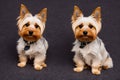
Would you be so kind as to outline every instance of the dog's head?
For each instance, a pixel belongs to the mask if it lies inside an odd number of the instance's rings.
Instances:
[[[80,7],[74,6],[74,11],[72,17],[72,28],[75,35],[75,38],[83,42],[90,42],[96,39],[98,33],[100,32],[101,28],[101,8],[99,7],[96,8],[90,16],[86,17],[85,18],[82,12],[79,8]]]
[[[22,37],[27,41],[36,41],[41,38],[42,35],[45,28],[46,19],[47,15],[47,8],[42,9],[39,13],[34,16],[31,14],[25,5],[21,4],[20,13],[19,17],[18,18],[18,22],[17,23],[18,27],[19,31],[18,29],[18,34]]]

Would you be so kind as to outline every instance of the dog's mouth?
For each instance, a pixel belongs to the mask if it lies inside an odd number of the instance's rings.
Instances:
[[[24,36],[31,37],[31,38],[35,36],[32,35],[26,35]]]
[[[93,36],[83,35],[81,37],[80,35],[78,39],[83,42],[90,42],[94,40],[94,37]]]
[[[24,35],[23,38],[27,41],[36,41],[41,38],[41,36],[31,35]]]
[[[22,36],[26,37],[33,38],[34,36],[35,35],[25,34]]]

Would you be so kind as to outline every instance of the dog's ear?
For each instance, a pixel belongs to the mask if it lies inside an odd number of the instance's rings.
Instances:
[[[47,18],[47,8],[45,8],[41,10],[37,15],[37,16],[42,22],[46,22]]]
[[[97,7],[93,12],[93,13],[90,15],[98,21],[98,22],[101,21],[101,7]]]
[[[23,4],[21,4],[20,11],[20,18],[24,18],[25,15],[29,13],[30,13],[26,6]]]
[[[78,6],[74,6],[74,9],[72,17],[72,21],[73,23],[76,19],[77,20],[78,17],[83,17],[83,13],[82,12],[79,8]]]

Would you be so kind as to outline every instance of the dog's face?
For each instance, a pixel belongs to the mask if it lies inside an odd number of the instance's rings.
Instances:
[[[99,7],[96,8],[90,16],[86,17],[83,16],[82,11],[78,8],[80,7],[74,6],[74,11],[72,17],[72,25],[73,31],[75,35],[75,38],[81,41],[82,42],[90,42],[96,39],[97,35],[100,31],[101,27],[101,8]]]
[[[39,13],[34,16],[32,16],[32,15],[28,10],[25,5],[21,4],[20,15],[18,18],[18,24],[17,22],[19,30],[18,32],[21,37],[27,41],[36,41],[41,38],[42,35],[45,28],[45,24],[47,15],[47,8],[42,9]]]

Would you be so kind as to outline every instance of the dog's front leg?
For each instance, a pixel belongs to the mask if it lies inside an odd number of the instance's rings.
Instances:
[[[75,55],[73,59],[74,63],[75,61],[76,66],[73,70],[76,72],[80,72],[83,71],[85,63],[84,62],[82,59],[82,55],[81,57],[79,53],[75,53]]]
[[[44,67],[48,67],[47,66],[44,61],[45,61],[46,57],[46,55],[44,54],[38,54],[40,55],[36,55],[34,61],[34,67],[36,70],[40,70]]]
[[[96,57],[96,59],[95,57],[92,61],[91,69],[92,67],[92,73],[96,75],[100,75],[101,73],[101,60],[100,59]]]
[[[26,56],[23,54],[19,54],[19,63],[16,65],[19,67],[25,67],[27,62],[27,56]]]

